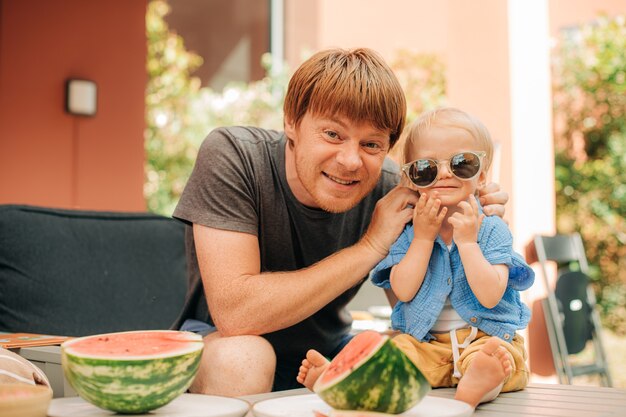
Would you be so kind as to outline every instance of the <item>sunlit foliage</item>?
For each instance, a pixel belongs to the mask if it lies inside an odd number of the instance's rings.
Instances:
[[[624,16],[609,18],[603,15],[593,23],[563,33],[554,56],[553,75],[556,168],[557,226],[560,233],[578,231],[582,234],[606,325],[626,335],[626,110],[626,20]]]

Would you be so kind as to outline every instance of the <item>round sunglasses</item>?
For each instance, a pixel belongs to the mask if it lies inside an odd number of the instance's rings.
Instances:
[[[482,159],[487,153],[483,151],[466,151],[454,155],[448,159],[441,160],[427,159],[419,159],[403,165],[402,170],[408,177],[414,185],[420,188],[428,187],[434,184],[438,178],[440,164],[447,163],[450,171],[455,177],[461,180],[470,180],[476,177],[480,173],[482,166]]]

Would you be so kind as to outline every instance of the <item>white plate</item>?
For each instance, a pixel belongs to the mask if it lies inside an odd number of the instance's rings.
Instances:
[[[322,399],[315,394],[308,394],[296,396],[284,397],[261,401],[253,405],[252,412],[257,417],[314,417],[313,411],[319,411],[325,414],[329,413],[331,409]],[[417,417],[466,417],[471,415],[474,410],[467,404],[463,402],[451,399],[435,397],[427,395],[419,404],[403,413],[398,416]]]
[[[374,317],[384,319],[389,319],[391,316],[392,312],[392,308],[389,306],[372,306],[368,308],[368,312],[374,316]]]
[[[243,400],[225,397],[194,394],[183,394],[163,407],[153,410],[148,414],[132,415],[136,417],[145,416],[216,417],[242,417],[249,411],[249,404]],[[71,397],[69,398],[60,398],[52,400],[48,411],[48,417],[100,417],[118,415],[114,412],[101,409],[78,397]]]
[[[385,320],[354,320],[352,324],[352,330],[355,331],[373,330],[377,332],[385,332],[390,330],[390,325],[389,321]]]

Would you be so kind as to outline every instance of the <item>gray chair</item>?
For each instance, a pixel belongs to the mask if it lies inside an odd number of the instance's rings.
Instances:
[[[606,355],[601,339],[601,325],[596,306],[595,295],[588,274],[588,264],[581,237],[578,233],[565,235],[560,233],[554,236],[535,236],[534,241],[537,256],[547,291],[547,296],[542,302],[554,364],[561,384],[572,384],[575,376],[599,374],[603,385],[612,386]],[[590,340],[592,342],[594,357],[592,363],[571,363],[572,356],[581,352],[587,345]],[[558,267],[557,279],[554,287],[548,283],[547,266],[548,261],[555,261]]]

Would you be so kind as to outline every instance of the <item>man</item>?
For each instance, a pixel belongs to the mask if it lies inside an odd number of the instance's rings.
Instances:
[[[190,287],[184,310],[177,324],[183,329],[205,328],[205,348],[200,369],[190,391],[224,395],[243,395],[299,387],[295,376],[307,350],[313,348],[327,356],[333,356],[348,342],[351,319],[345,308],[373,267],[383,258],[410,218],[419,196],[406,187],[396,187],[399,177],[397,165],[385,158],[404,128],[406,108],[404,94],[393,72],[375,52],[367,49],[349,50],[329,50],[317,53],[299,67],[290,80],[284,106],[284,132],[238,127],[216,129],[204,141],[192,174],[173,216],[189,224],[188,242]],[[484,195],[485,210],[501,214],[508,196],[500,191]]]

